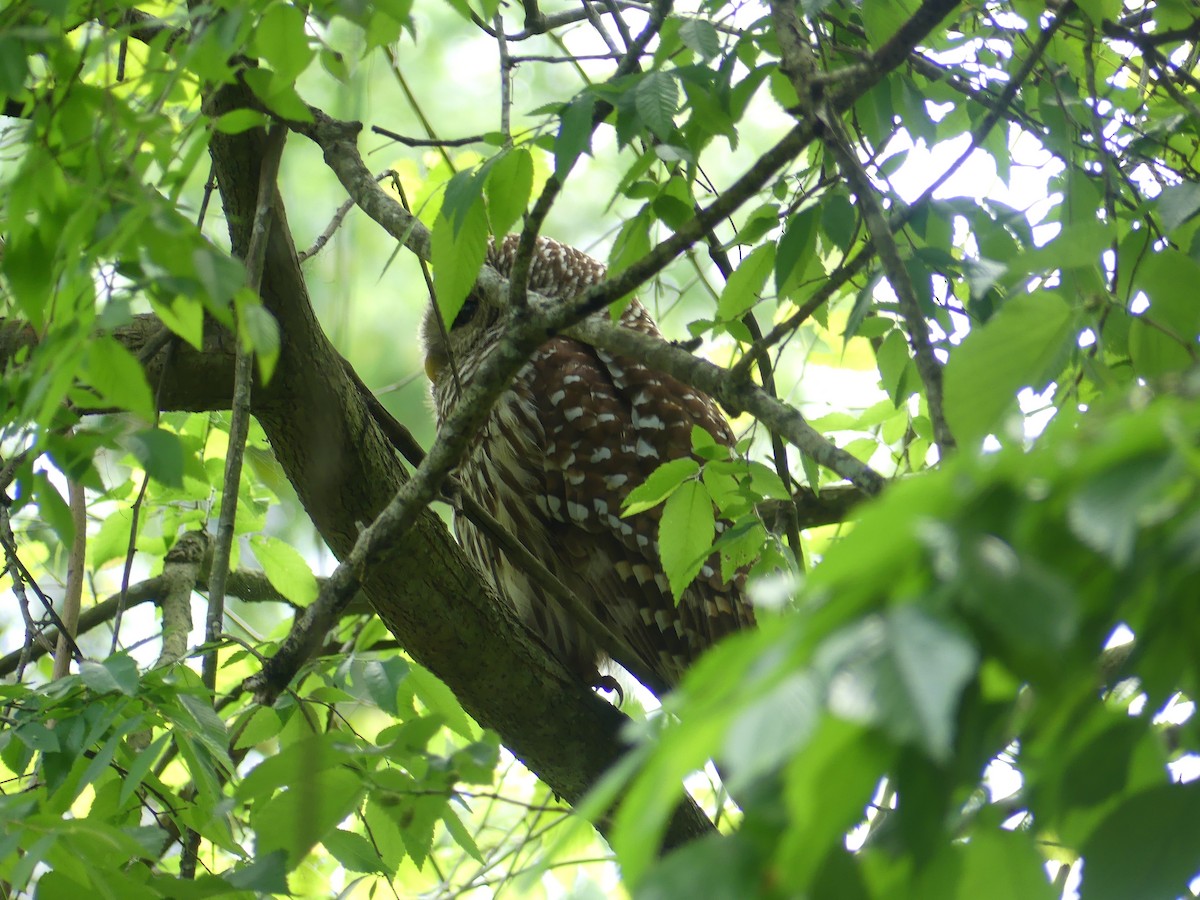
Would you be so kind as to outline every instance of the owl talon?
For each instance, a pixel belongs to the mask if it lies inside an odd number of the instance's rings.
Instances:
[[[611,675],[605,675],[597,677],[592,686],[594,689],[617,693],[617,701],[615,705],[618,707],[622,706],[624,701],[624,695],[622,687],[615,677]]]
[[[451,479],[447,479],[444,483],[441,490],[441,499],[450,506],[453,512],[457,515],[461,515],[463,511],[462,486],[455,480]]]

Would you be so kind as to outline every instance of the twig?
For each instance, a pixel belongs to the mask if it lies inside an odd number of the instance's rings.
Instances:
[[[575,24],[588,18],[587,12],[580,8],[562,12],[549,16],[543,16],[533,24],[527,22],[525,30],[507,36],[508,41],[521,42],[537,36],[549,33],[568,25]],[[619,8],[628,9],[649,13],[650,5],[630,0],[614,0]],[[490,37],[497,37],[494,29],[481,19],[473,15],[473,22]]]
[[[481,142],[486,138],[483,134],[453,139],[427,138],[427,139],[408,137],[379,126],[372,126],[370,131],[411,147],[455,147],[466,146]]]
[[[87,526],[84,488],[81,482],[72,477],[68,481],[68,500],[74,532],[68,559],[66,582],[61,616],[64,630],[57,637],[52,679],[62,678],[69,673],[70,659],[69,644],[74,642],[77,635],[81,606],[87,538]]]
[[[298,254],[298,260],[302,263],[320,252],[343,222],[346,216],[355,204],[353,199],[348,199],[341,204],[331,219],[329,224],[315,240],[310,248]],[[377,180],[382,180],[392,174],[390,170],[378,176]]]
[[[499,60],[500,98],[500,131],[504,138],[504,144],[506,148],[512,146],[511,121],[512,64],[509,55],[507,41],[504,32],[502,15],[497,11],[494,21]],[[536,4],[531,0],[532,9],[537,10]],[[527,5],[527,23],[529,8]],[[541,15],[539,10],[536,14]]]

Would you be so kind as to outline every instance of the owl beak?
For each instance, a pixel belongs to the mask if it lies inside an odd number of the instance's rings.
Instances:
[[[436,382],[446,365],[446,358],[440,353],[432,352],[426,356],[424,366],[427,376],[431,382]]]

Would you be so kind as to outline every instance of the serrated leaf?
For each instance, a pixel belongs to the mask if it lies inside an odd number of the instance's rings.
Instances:
[[[473,837],[461,820],[454,809],[448,806],[442,816],[442,820],[446,827],[448,832],[458,846],[474,859],[483,864],[484,859]]]
[[[316,579],[304,558],[297,550],[279,539],[268,535],[259,534],[251,537],[251,546],[271,585],[288,599],[300,606],[307,606],[316,599],[319,589]]]
[[[1168,234],[1182,225],[1200,210],[1200,184],[1190,181],[1164,188],[1155,202],[1162,220],[1163,228]]]
[[[136,677],[134,681],[134,690],[130,691],[127,683],[123,684],[109,668],[102,663],[89,660],[85,660],[80,663],[80,675],[83,682],[90,690],[97,694],[120,693],[130,696],[136,691]]]
[[[784,297],[795,288],[795,281],[802,276],[815,249],[815,242],[819,213],[819,209],[815,206],[791,216],[780,239],[775,257],[775,282],[777,296]]]
[[[0,95],[11,97],[19,93],[23,86],[25,78],[28,73],[28,67],[25,44],[17,38],[10,35],[1,35],[0,40]]]
[[[622,510],[622,517],[633,515],[654,507],[665,500],[687,479],[695,475],[699,470],[699,464],[690,456],[666,462],[657,467],[643,483],[632,490],[625,498]]]
[[[328,833],[320,842],[342,866],[351,871],[366,873],[379,873],[389,877],[394,876],[394,867],[390,868],[385,865],[378,852],[367,839],[356,833],[340,829],[336,829]]]
[[[995,427],[1004,411],[1013,406],[1017,392],[1024,387],[1039,387],[1056,374],[1047,371],[1065,347],[1071,334],[1072,309],[1059,297],[1049,291],[1029,295],[1020,295],[1010,300],[984,326],[975,328],[952,353],[945,369],[945,412],[950,428],[960,443],[978,442]]]
[[[906,605],[848,627],[826,639],[817,652],[817,667],[830,685],[829,704],[833,713],[848,720],[882,728],[898,741],[918,745],[935,760],[945,761],[951,753],[958,701],[962,689],[974,674],[979,653],[966,637],[915,605]]]
[[[414,693],[427,708],[442,719],[447,727],[466,738],[474,740],[477,735],[477,730],[450,689],[437,677],[420,665],[412,664],[408,678],[413,687]]]
[[[223,880],[238,890],[253,891],[260,895],[290,894],[286,877],[288,869],[286,852],[274,851],[263,854],[256,854],[253,861],[223,874]]]
[[[256,362],[259,368],[261,379],[265,385],[269,382],[279,358],[281,343],[279,327],[275,318],[263,305],[258,297],[247,291],[239,292],[239,331],[244,343],[254,352]],[[243,300],[247,294],[250,301]]]
[[[474,284],[486,256],[488,237],[488,228],[482,197],[478,197],[463,217],[462,225],[457,230],[445,215],[439,215],[434,226],[431,239],[431,258],[434,268],[434,279],[438,307],[446,323],[452,323],[461,309]]]
[[[555,176],[562,180],[570,171],[581,153],[590,151],[593,112],[595,105],[595,97],[585,94],[572,101],[561,114],[561,125],[554,144]]]
[[[712,59],[719,55],[721,49],[719,37],[713,24],[707,20],[698,18],[689,18],[682,23],[679,29],[679,36],[683,43],[703,58],[707,60]]]
[[[171,738],[170,733],[163,733],[150,746],[137,752],[122,777],[121,791],[119,797],[118,806],[123,807],[140,785],[152,767],[158,760]]]
[[[488,202],[487,210],[492,232],[499,239],[506,235],[525,212],[532,189],[533,177],[533,162],[529,151],[523,148],[514,148],[498,160],[489,171],[485,190]]]
[[[223,133],[233,135],[239,134],[256,127],[264,127],[271,121],[267,115],[247,108],[240,108],[222,114],[213,124],[214,130]]]
[[[477,169],[457,172],[449,181],[444,192],[440,213],[453,225],[453,235],[457,238],[473,207],[480,203],[486,180]]]
[[[153,421],[155,409],[153,396],[140,363],[131,353],[115,340],[106,336],[97,336],[89,343],[84,377],[99,397],[101,403],[134,413],[147,422]]]
[[[169,487],[179,488],[183,487],[184,457],[183,446],[178,435],[160,428],[149,428],[127,435],[124,439],[124,443],[146,472],[160,483]]]
[[[254,48],[264,58],[279,77],[291,81],[304,71],[315,56],[315,51],[309,46],[306,28],[306,16],[298,6],[276,4],[267,8],[254,32]]]
[[[1079,488],[1069,501],[1067,512],[1067,524],[1078,539],[1096,551],[1107,556],[1116,569],[1124,569],[1132,561],[1138,532],[1145,518],[1144,511],[1154,505],[1176,482],[1179,472],[1172,455],[1157,454],[1126,461],[1100,472]]]
[[[397,693],[401,684],[408,676],[410,669],[406,661],[397,656],[387,660],[365,660],[355,671],[355,680],[360,680],[371,698],[381,710],[394,716],[399,715]]]
[[[643,76],[634,89],[634,98],[636,110],[642,121],[654,135],[663,140],[667,140],[674,128],[674,117],[678,110],[679,87],[676,78],[667,72],[653,71]]]
[[[895,407],[899,408],[917,387],[915,379],[907,376],[915,373],[907,342],[903,334],[897,329],[893,329],[881,343],[876,351],[876,359],[882,385]]]
[[[677,603],[686,588],[694,579],[711,552],[715,530],[715,519],[713,503],[706,487],[699,481],[692,480],[684,483],[668,498],[663,510],[659,530],[659,548],[661,561]]]
[[[1125,900],[1134,896],[1140,900],[1170,900],[1187,894],[1188,881],[1195,876],[1200,855],[1200,781],[1186,784],[1165,784],[1135,794],[1113,808],[1081,847],[1085,865],[1080,895],[1083,900]]]
[[[282,729],[282,722],[280,716],[273,708],[260,706],[251,708],[249,717],[245,720],[246,724],[237,733],[234,749],[242,749],[255,746],[277,737]]]
[[[739,318],[757,303],[775,262],[775,243],[768,242],[759,246],[742,261],[730,276],[722,292],[718,302],[718,314],[723,321],[730,321]]]

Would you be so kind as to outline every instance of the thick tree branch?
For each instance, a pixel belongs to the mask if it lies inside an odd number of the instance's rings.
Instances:
[[[576,802],[623,753],[620,730],[625,717],[570,676],[489,591],[436,516],[422,507],[434,496],[428,480],[408,489],[418,504],[405,509],[407,530],[393,534],[380,550],[378,565],[346,572],[345,578],[359,579],[382,619],[416,660],[440,676],[479,723],[497,731],[507,746],[568,802]],[[314,317],[280,204],[268,244],[262,294],[285,339],[270,391],[256,394],[255,411],[318,531],[339,559],[349,558],[363,524],[375,521],[388,498],[406,483],[405,473]],[[235,252],[245,252],[256,191],[257,161],[263,153],[261,132],[252,131],[239,135],[215,134],[212,143],[215,167]],[[707,820],[693,804],[679,809],[668,839],[673,845],[710,830]],[[353,141],[356,128],[342,131],[324,150],[331,166],[339,167],[339,149],[361,167]],[[214,114],[252,103],[238,88],[229,89],[213,99]],[[372,213],[399,223],[406,214],[380,190]],[[412,227],[409,237],[419,244],[424,232]],[[368,198],[374,178],[366,172]]]

